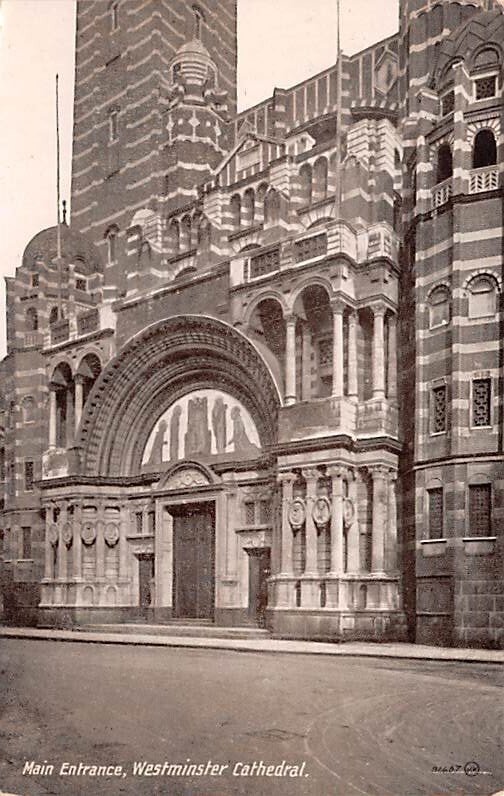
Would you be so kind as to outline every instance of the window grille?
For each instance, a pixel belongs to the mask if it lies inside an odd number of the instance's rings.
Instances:
[[[472,407],[472,425],[478,427],[491,425],[491,380],[486,378],[473,380]]]
[[[265,525],[271,523],[271,504],[269,500],[261,500],[259,506],[260,524]]]
[[[245,519],[245,525],[251,526],[255,524],[255,505],[253,501],[249,501],[244,503]]]
[[[469,486],[469,518],[470,532],[471,536],[491,536],[491,484],[479,484]]]
[[[480,78],[475,81],[475,98],[478,100],[494,97],[496,94],[496,75]]]
[[[453,112],[454,110],[454,91],[449,91],[442,97],[441,102],[441,111],[443,116]]]
[[[87,287],[87,280],[84,278],[76,278],[76,280],[75,284],[76,290],[82,291],[86,291]]]
[[[137,512],[135,515],[135,519],[136,531],[137,535],[142,535],[143,533],[143,512]]]
[[[324,255],[327,253],[327,237],[325,234],[321,234],[296,242],[295,247],[295,254],[296,262],[300,262]]]
[[[446,386],[444,385],[432,389],[432,433],[440,433],[446,431]]]
[[[32,491],[34,487],[34,465],[33,461],[25,461],[24,466],[24,471],[25,491]]]
[[[34,287],[38,287],[39,285],[39,274],[37,273],[31,275],[31,286]]]
[[[430,539],[443,538],[443,487],[428,490],[428,512],[429,534]]]
[[[279,269],[280,261],[280,253],[278,248],[276,248],[250,258],[250,277],[253,278],[261,276],[265,274],[273,272]]]

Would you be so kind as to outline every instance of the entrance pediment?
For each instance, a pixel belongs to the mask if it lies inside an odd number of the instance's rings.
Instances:
[[[211,485],[219,482],[218,479],[211,470],[198,462],[185,461],[177,464],[169,469],[159,482],[158,488],[165,490],[180,490]]]

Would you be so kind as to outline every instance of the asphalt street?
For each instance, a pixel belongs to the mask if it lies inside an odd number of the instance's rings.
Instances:
[[[51,641],[0,639],[0,792],[25,796],[99,796],[215,795],[346,796],[365,794],[404,796],[446,794],[493,794],[504,787],[502,667],[480,664],[341,658],[203,650],[66,643]]]

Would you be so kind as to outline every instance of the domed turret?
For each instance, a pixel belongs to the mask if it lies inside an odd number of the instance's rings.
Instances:
[[[182,45],[170,63],[170,79],[173,84],[181,82],[186,84],[202,88],[215,86],[217,70],[216,66],[205,47],[199,39],[195,38]]]
[[[61,234],[61,251],[63,259],[66,263],[79,263],[79,271],[84,274],[89,274],[103,271],[100,255],[93,243],[82,234],[64,223],[60,226]],[[53,267],[57,254],[57,227],[53,226],[41,231],[34,236],[25,248],[22,261],[23,267],[32,268],[39,262],[44,262],[47,267]]]

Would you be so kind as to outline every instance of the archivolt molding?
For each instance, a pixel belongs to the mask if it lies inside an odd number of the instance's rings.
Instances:
[[[273,444],[276,437],[276,420],[281,398],[270,369],[252,342],[227,323],[205,316],[175,316],[154,324],[129,341],[99,376],[86,403],[77,444],[82,450],[82,472],[88,475],[126,475],[139,471],[142,453],[152,426],[165,409],[181,396],[195,389],[213,388],[220,389],[233,395],[244,405],[254,419],[263,447]]]
[[[479,131],[485,129],[489,129],[493,131],[497,143],[499,139],[501,127],[499,117],[495,117],[493,118],[479,120],[468,123],[467,128],[467,141],[472,147],[476,136]]]

